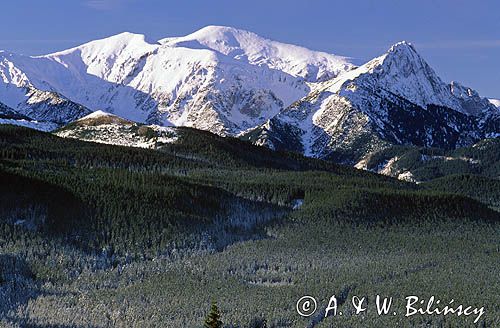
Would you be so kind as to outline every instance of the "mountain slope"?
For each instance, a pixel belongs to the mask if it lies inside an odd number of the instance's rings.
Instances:
[[[17,125],[31,128],[44,131],[50,131],[54,129],[57,125],[53,123],[47,122],[41,122],[34,120],[29,117],[19,113],[11,108],[0,102],[0,124],[4,124]]]
[[[9,107],[4,104],[0,102],[0,118],[3,119],[26,119],[28,118],[22,115],[21,115]]]
[[[67,98],[48,84],[46,80],[50,77],[50,72],[54,73],[54,67],[50,66],[50,61],[41,58],[21,56],[11,53],[0,51],[0,101],[13,109],[20,114],[24,115],[33,120],[58,124],[63,124],[72,121],[90,113],[89,109]],[[69,81],[61,81],[62,84],[67,84]]]
[[[4,83],[0,87],[0,100],[7,99],[6,104],[18,110],[20,98],[27,93],[21,88],[31,87],[64,95],[72,101],[94,110],[103,110],[134,121],[166,125],[190,126],[211,131],[222,135],[238,133],[262,123],[310,91],[309,83],[330,78],[353,67],[345,58],[267,40],[252,33],[231,28],[211,26],[185,37],[164,39],[159,42],[149,42],[144,36],[130,33],[124,33],[104,39],[90,42],[75,48],[44,56],[30,57],[0,53],[0,75]],[[82,116],[68,115],[63,124]],[[59,123],[60,117],[54,116],[53,121]]]
[[[391,47],[387,53],[358,68],[345,73],[323,84],[307,96],[293,104],[268,122],[244,135],[243,138],[276,149],[283,149],[302,152],[307,155],[352,164],[358,163],[358,167],[364,168],[363,161],[369,154],[392,145],[413,145],[423,147],[435,147],[449,149],[469,145],[485,137],[497,137],[500,132],[499,110],[486,99],[479,96],[476,92],[457,83],[445,84],[409,43],[402,42]]]

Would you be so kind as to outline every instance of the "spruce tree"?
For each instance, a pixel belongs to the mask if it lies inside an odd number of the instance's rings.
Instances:
[[[207,328],[222,328],[223,323],[222,323],[221,319],[221,315],[219,310],[215,301],[213,302],[212,302],[210,311],[205,320],[204,327]]]

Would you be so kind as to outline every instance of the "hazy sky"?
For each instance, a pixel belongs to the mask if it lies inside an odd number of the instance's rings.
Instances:
[[[381,54],[394,43],[401,40],[410,40],[445,81],[456,80],[476,89],[484,96],[500,98],[500,1],[496,0],[364,0],[352,1],[318,0],[289,1],[257,0],[242,1],[236,0],[46,0],[10,0],[2,2],[0,14],[0,49],[32,55],[43,54],[72,47],[93,39],[100,38],[126,31],[144,34],[151,39],[157,39],[188,34],[206,25],[227,25],[252,31],[262,36],[279,41],[301,45],[314,49],[352,57],[359,63]]]

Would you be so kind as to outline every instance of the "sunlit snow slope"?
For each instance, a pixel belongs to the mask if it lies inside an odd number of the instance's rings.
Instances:
[[[27,88],[55,92],[92,110],[103,110],[131,120],[166,125],[182,125],[195,127],[222,134],[235,134],[262,123],[310,91],[310,83],[331,78],[353,67],[346,58],[268,40],[249,32],[226,27],[210,26],[184,37],[169,38],[156,42],[149,41],[142,35],[124,33],[104,39],[90,42],[75,48],[40,57],[29,57],[0,52],[0,100],[14,109],[21,109],[26,99]],[[79,115],[69,115],[67,121],[74,120]],[[82,111],[80,117],[87,114]]]

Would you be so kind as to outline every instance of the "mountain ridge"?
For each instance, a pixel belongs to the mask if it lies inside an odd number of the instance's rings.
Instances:
[[[107,38],[89,42],[77,47],[43,56],[30,57],[15,55],[0,57],[0,73],[4,81],[4,91],[0,86],[0,99],[6,99],[7,105],[15,108],[21,95],[16,98],[9,94],[15,89],[29,84],[39,89],[57,92],[77,103],[94,110],[104,110],[135,121],[168,125],[184,125],[208,130],[220,134],[234,134],[252,127],[275,115],[283,108],[310,91],[309,81],[321,78],[336,76],[340,71],[353,67],[344,58],[264,39],[250,32],[225,27],[208,27],[183,38],[193,40],[193,35],[206,43],[208,29],[214,44],[224,44],[229,36],[242,42],[237,54],[210,48],[190,47],[173,44],[172,39],[151,45],[144,35],[123,33]],[[267,55],[256,59],[255,49],[266,49]],[[300,49],[300,56],[279,49]]]
[[[224,136],[238,136],[251,142],[278,150],[296,151],[309,156],[360,166],[369,154],[394,145],[409,145],[450,149],[470,145],[484,138],[500,137],[500,111],[491,100],[481,97],[478,92],[457,82],[444,83],[410,42],[402,41],[391,46],[387,52],[358,67],[349,62],[348,58],[269,40],[251,32],[223,26],[208,26],[185,36],[164,38],[157,41],[149,40],[145,35],[126,32],[47,55],[30,57],[0,51],[0,100],[19,114],[28,117],[34,122],[45,122],[60,127],[99,110],[142,124],[153,126],[186,126],[208,131]]]
[[[500,136],[500,111],[485,98],[481,98],[478,93],[455,82],[448,84],[443,82],[409,42],[400,42],[391,47],[386,53],[361,66],[324,83],[321,87],[295,103],[264,124],[249,132],[244,138],[259,144],[278,150],[298,151],[311,156],[359,166],[366,156],[394,144],[444,148],[448,149],[470,145],[484,138]]]

